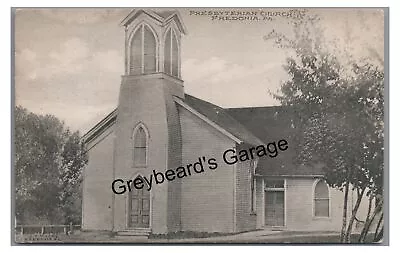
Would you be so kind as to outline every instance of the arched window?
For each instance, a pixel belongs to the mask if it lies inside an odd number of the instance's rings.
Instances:
[[[152,73],[156,72],[156,41],[154,36],[152,32],[149,28],[148,26],[144,26],[144,73]]]
[[[142,36],[141,29],[138,29],[133,36],[133,38],[131,44],[131,48],[130,67],[130,74],[141,74],[142,72],[142,56],[141,58],[142,50]]]
[[[329,217],[329,212],[330,206],[329,208],[330,203],[329,196],[329,190],[328,186],[325,181],[321,180],[319,180],[315,186],[314,191],[314,216],[317,217]]]
[[[173,76],[178,77],[179,77],[179,56],[178,41],[175,32],[171,29],[169,29],[166,35],[165,41],[164,52],[164,72]]]
[[[167,33],[165,41],[164,54],[164,72],[170,74],[171,74],[171,31],[170,29]]]
[[[171,49],[172,53],[171,68],[172,68],[171,72],[172,76],[174,76],[178,77],[179,73],[178,75],[178,48],[177,39],[174,31],[172,34],[172,44]]]
[[[139,126],[134,132],[133,145],[133,158],[134,166],[146,166],[147,162],[147,135],[143,127]]]
[[[136,75],[152,73],[156,72],[156,64],[157,66],[156,57],[156,39],[153,33],[149,27],[145,24],[141,24],[134,34],[131,41],[130,60],[130,74]]]

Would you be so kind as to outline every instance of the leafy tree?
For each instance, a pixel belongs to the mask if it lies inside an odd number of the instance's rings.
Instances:
[[[71,133],[64,123],[52,115],[37,115],[28,111],[20,106],[15,107],[15,134],[14,138],[15,156],[14,166],[16,194],[16,202],[15,202],[17,222],[25,224],[43,222],[52,224],[57,223],[80,222],[80,195],[81,171],[87,162],[83,147],[80,142],[79,133],[77,132]]]
[[[279,93],[274,95],[283,105],[292,106],[300,119],[297,127],[302,134],[297,137],[298,163],[309,163],[318,159],[325,162],[326,180],[329,185],[344,192],[343,207],[343,219],[341,235],[341,242],[349,242],[352,229],[359,207],[364,196],[369,196],[369,210],[363,231],[360,237],[360,241],[364,240],[372,222],[378,214],[382,212],[383,140],[383,70],[367,62],[351,62],[350,66],[338,60],[334,53],[330,52],[324,41],[323,31],[318,25],[318,16],[310,16],[306,18],[301,18],[293,21],[294,33],[294,38],[290,38],[273,30],[265,39],[273,39],[278,47],[291,50],[295,53],[288,58],[284,67],[289,75],[289,79],[281,85]],[[349,219],[347,215],[348,211],[348,195],[350,190],[354,190],[357,194],[357,199]],[[378,231],[383,218],[381,213],[376,232],[382,234],[383,227]],[[372,200],[375,200],[375,211],[371,214]]]

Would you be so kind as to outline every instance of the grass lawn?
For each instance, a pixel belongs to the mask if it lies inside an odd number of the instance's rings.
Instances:
[[[288,231],[283,233],[276,236],[269,236],[261,238],[255,238],[247,241],[253,243],[281,244],[336,244],[340,244],[340,235],[317,235],[306,232],[294,232]],[[359,235],[356,234],[351,236],[351,244],[355,244],[359,243],[358,240]],[[367,238],[366,242],[362,244],[369,244],[373,243],[373,234],[370,234]],[[244,243],[246,241],[241,241]]]
[[[216,232],[212,233],[204,232],[196,232],[188,231],[184,232],[180,231],[181,232],[177,232],[165,234],[151,234],[149,235],[149,239],[177,239],[196,238],[206,238],[224,236],[238,234],[236,233],[220,233]]]
[[[288,231],[284,231],[274,234],[250,234],[242,233],[238,234],[218,233],[181,232],[171,233],[164,235],[150,235],[149,238],[141,237],[117,236],[113,233],[96,231],[98,232],[79,232],[69,236],[65,235],[60,237],[53,241],[36,241],[26,240],[18,241],[24,243],[94,243],[150,243],[160,243],[164,244],[175,243],[196,243],[213,244],[218,243],[229,244],[231,243],[250,244],[339,244],[339,235],[331,232],[310,232]],[[351,239],[352,243],[358,243],[358,235],[352,235]],[[373,236],[371,233],[367,238],[367,243],[372,243]]]

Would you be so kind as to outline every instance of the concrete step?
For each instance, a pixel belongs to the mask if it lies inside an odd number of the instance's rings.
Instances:
[[[148,237],[151,231],[151,229],[147,228],[131,228],[133,229],[128,229],[120,231],[117,232],[117,236],[143,236]]]

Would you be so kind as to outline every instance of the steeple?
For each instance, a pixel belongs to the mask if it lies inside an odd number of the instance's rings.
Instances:
[[[121,21],[121,26],[125,27],[125,75],[143,75],[155,73],[164,73],[179,79],[181,78],[181,36],[187,32],[178,11],[156,11],[144,9],[135,9],[129,13],[129,15]]]
[[[139,9],[131,12],[120,24],[125,30],[125,73],[122,77],[119,96],[118,113],[115,128],[115,149],[114,172],[115,178],[128,178],[132,180],[148,175],[155,169],[161,171],[181,166],[182,148],[181,138],[180,119],[177,106],[174,99],[176,97],[184,99],[184,91],[180,68],[181,36],[186,32],[178,12],[172,11],[155,12],[147,9]],[[136,195],[124,196],[114,196],[114,230],[120,230],[146,227],[151,228],[154,233],[163,233],[180,231],[180,215],[181,187],[179,181],[162,183],[148,192],[144,198],[147,204],[138,212],[135,205],[129,204],[137,202]],[[157,213],[148,212],[157,209]]]

